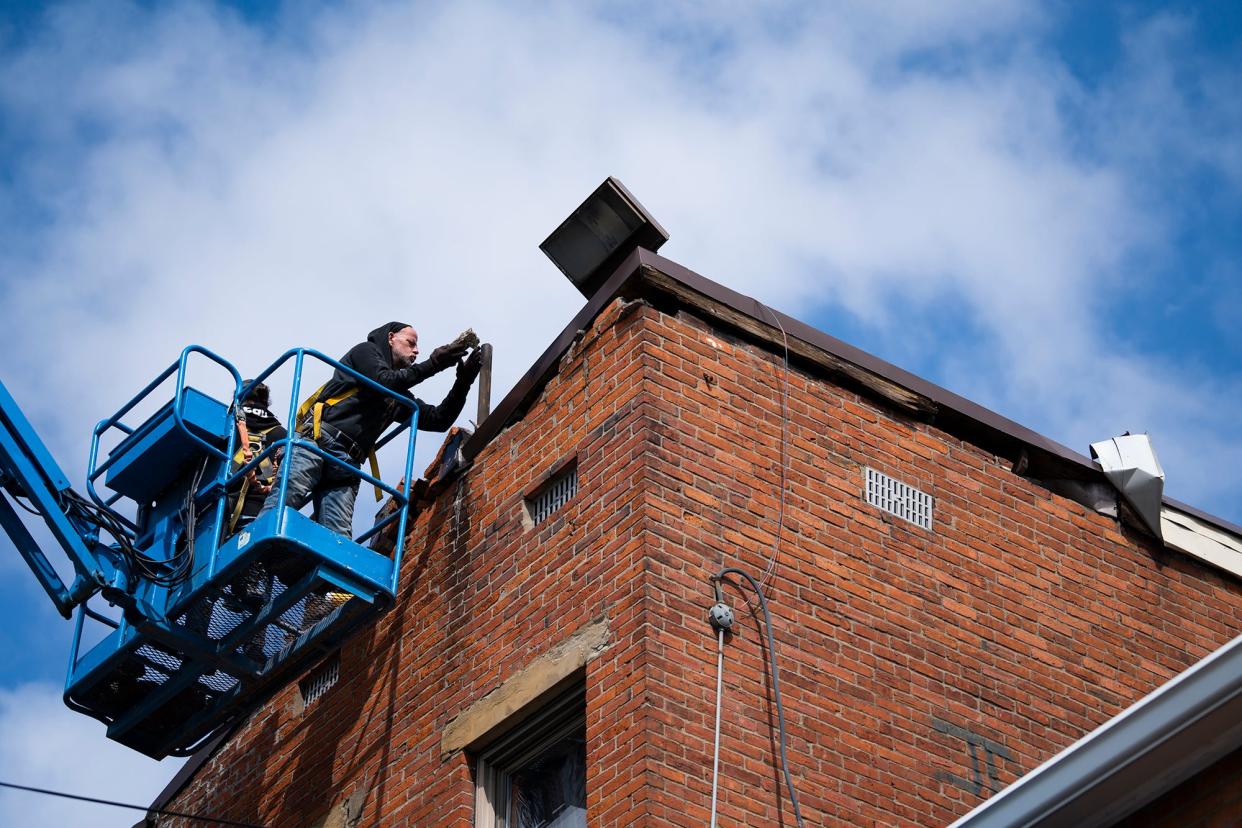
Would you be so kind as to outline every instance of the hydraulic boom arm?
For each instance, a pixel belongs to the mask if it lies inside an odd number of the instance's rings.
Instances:
[[[67,479],[4,385],[0,382],[0,526],[8,535],[62,615],[69,619],[73,608],[110,583],[118,575],[110,549],[99,542],[99,522],[91,520],[88,509],[77,505],[83,501],[71,488]],[[77,577],[67,586],[16,511],[15,507],[37,513],[46,524],[56,542],[72,562]]]
[[[408,495],[332,455],[295,431],[248,458],[238,448],[237,412],[247,390],[286,364],[292,369],[288,421],[295,422],[304,362],[309,359],[349,375],[379,396],[389,396],[400,421],[381,443],[404,431],[406,448],[403,478],[410,481],[419,409],[406,398],[318,352],[292,348],[245,386],[235,366],[201,346],[193,345],[112,416],[93,427],[84,495],[77,493],[7,389],[0,383],[0,524],[61,614],[75,619],[63,700],[70,708],[105,723],[108,737],[154,758],[188,754],[261,703],[395,602],[410,501]],[[269,499],[276,504],[243,524],[227,521],[236,503],[245,506],[243,479],[278,450],[287,458],[306,451],[387,492],[398,506],[356,537],[335,533],[289,505],[289,463],[280,463]],[[186,384],[187,362],[194,354],[222,368],[231,391],[221,400]],[[397,532],[390,552],[362,545],[393,524]],[[57,546],[70,559],[73,577],[50,563]],[[136,411],[150,412],[138,423],[121,422]],[[96,595],[120,612],[100,608]],[[171,398],[161,397],[174,376]],[[96,483],[112,491],[105,496],[96,491]]]

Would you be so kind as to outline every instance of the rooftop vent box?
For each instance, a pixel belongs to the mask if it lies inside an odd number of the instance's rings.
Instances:
[[[629,254],[639,247],[655,252],[669,239],[668,234],[616,178],[609,177],[540,245],[541,249],[586,298],[590,298]]]

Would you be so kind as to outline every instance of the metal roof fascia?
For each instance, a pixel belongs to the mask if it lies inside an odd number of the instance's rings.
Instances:
[[[499,433],[554,372],[559,360],[578,334],[609,302],[635,281],[643,266],[653,268],[713,301],[718,302],[767,326],[775,316],[787,334],[924,397],[940,407],[935,420],[940,423],[954,419],[982,430],[1003,444],[1042,451],[1080,469],[1086,479],[1106,480],[1099,465],[1085,455],[982,406],[783,313],[709,279],[661,255],[639,247],[624,260],[493,411],[463,447],[463,455],[470,461]],[[1242,527],[1165,496],[1163,503],[1242,538]]]
[[[643,264],[659,270],[705,296],[767,325],[773,315],[778,317],[786,333],[931,400],[941,406],[1024,444],[1036,447],[1088,469],[1098,475],[1099,469],[1088,457],[954,393],[824,332],[711,280],[655,253],[643,251]]]
[[[1165,505],[1189,515],[1242,538],[1242,526],[1228,521],[1185,503],[1166,496],[1162,499]]]
[[[1242,636],[1237,637],[951,824],[950,828],[1047,828],[1070,824],[1084,828],[1106,826],[1144,806],[1242,744]]]
[[[656,269],[709,298],[767,325],[773,315],[779,318],[786,333],[931,400],[944,411],[976,424],[997,435],[1027,446],[1042,450],[1079,467],[1093,478],[1105,479],[1099,465],[1087,456],[978,404],[815,328],[709,279],[679,264],[650,251],[640,250],[642,264]],[[1165,496],[1162,502],[1242,538],[1242,527]]]
[[[1194,516],[1166,505],[1161,510],[1160,518],[1163,538],[1165,545],[1238,578],[1242,578],[1242,537],[1234,535]]]

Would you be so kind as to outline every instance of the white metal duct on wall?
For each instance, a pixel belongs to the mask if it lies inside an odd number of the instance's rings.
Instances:
[[[1161,526],[1161,515],[1163,496],[1164,474],[1147,434],[1128,434],[1091,444],[1091,455],[1100,465],[1106,476],[1150,531],[1158,538],[1163,538]]]

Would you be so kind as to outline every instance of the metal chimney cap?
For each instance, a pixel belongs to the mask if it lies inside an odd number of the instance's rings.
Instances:
[[[654,252],[669,238],[668,234],[616,178],[609,176],[539,247],[564,274],[589,299],[608,276],[634,249],[641,247]]]
[[[1098,463],[1108,479],[1132,508],[1148,529],[1158,538],[1163,539],[1160,521],[1163,498],[1164,473],[1147,434],[1128,434],[1091,444],[1090,448],[1092,457]]]

